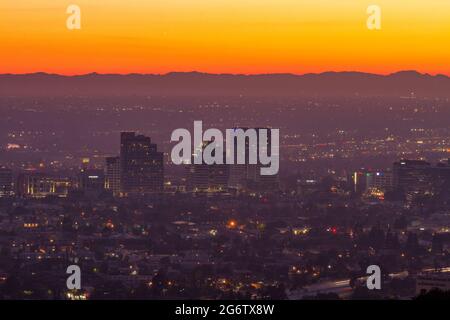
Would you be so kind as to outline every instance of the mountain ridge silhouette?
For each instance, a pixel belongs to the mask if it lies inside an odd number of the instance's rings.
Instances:
[[[195,71],[187,72],[171,72],[164,74],[143,74],[139,73],[121,74],[109,74],[91,73],[79,75],[64,75],[41,72],[24,74],[0,74],[0,96],[59,96],[63,95],[110,96],[149,96],[265,96],[269,97],[292,96],[378,96],[444,98],[450,98],[450,77],[442,74],[432,75],[411,70],[404,70],[384,75],[354,71],[295,74],[288,73],[248,74],[222,74],[204,73]]]

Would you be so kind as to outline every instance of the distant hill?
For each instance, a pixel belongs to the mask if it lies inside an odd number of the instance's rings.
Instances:
[[[282,74],[243,75],[223,74],[210,74],[194,72],[178,73],[170,73],[162,75],[144,74],[130,74],[126,75],[110,74],[90,74],[75,76],[64,76],[52,74],[40,73],[18,75],[10,74],[0,75],[0,96],[58,96],[65,95],[102,96],[130,95],[199,96],[312,96],[316,95],[327,96],[410,96],[414,93],[418,97],[431,97],[450,98],[450,78],[443,75],[436,75],[422,74],[415,71],[402,71],[388,75],[380,75],[356,72],[328,72],[317,74],[306,74],[302,75]]]

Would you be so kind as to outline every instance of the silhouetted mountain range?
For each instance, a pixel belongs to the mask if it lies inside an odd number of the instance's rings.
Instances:
[[[239,75],[229,74],[212,74],[193,72],[175,72],[162,75],[146,74],[130,74],[126,75],[112,74],[100,74],[94,73],[76,76],[66,76],[43,73],[24,74],[20,75],[8,74],[0,75],[0,96],[59,96],[63,95],[90,96],[127,96],[131,95],[146,96],[156,95],[161,96],[271,96],[356,96],[402,96],[409,97],[414,95],[418,97],[450,97],[450,77],[443,75],[436,75],[422,74],[415,71],[402,71],[392,74],[384,75],[356,72],[328,72],[317,74],[306,74],[302,75],[286,74]]]

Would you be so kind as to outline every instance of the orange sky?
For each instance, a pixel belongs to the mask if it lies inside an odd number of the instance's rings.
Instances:
[[[284,72],[297,73],[350,70],[384,73],[414,69],[422,72],[450,74],[450,0],[444,0],[206,0],[0,0],[0,73],[24,73],[40,71],[65,74],[102,73],[163,73],[173,71],[198,71],[220,73],[265,73]],[[366,28],[366,10],[369,4],[378,4],[382,10],[382,30],[371,31]],[[66,7],[72,3],[81,7],[81,30],[67,30],[66,25]]]

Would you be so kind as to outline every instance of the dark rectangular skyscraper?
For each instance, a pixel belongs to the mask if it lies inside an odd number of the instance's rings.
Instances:
[[[4,197],[11,196],[13,193],[13,182],[12,171],[9,169],[0,167],[0,197]]]
[[[93,169],[82,169],[77,178],[77,185],[79,189],[87,193],[94,193],[102,192],[105,188],[105,175],[103,170]]]
[[[424,193],[429,190],[432,181],[431,176],[432,168],[431,164],[425,161],[417,160],[402,160],[402,161],[394,163],[393,168],[393,183],[395,188],[407,192],[416,192]]]
[[[163,190],[163,153],[157,151],[157,145],[152,143],[150,138],[143,135],[137,135],[133,132],[121,132],[120,168],[121,192],[125,194],[138,193],[144,193],[159,192]]]
[[[271,190],[273,191],[278,189],[279,185],[279,174],[265,176],[260,174],[260,169],[265,166],[260,164],[260,159],[259,155],[260,151],[260,133],[263,129],[267,131],[267,143],[264,142],[263,145],[266,145],[264,152],[270,154],[272,144],[271,137],[271,128],[251,128],[242,127],[240,128],[235,128],[234,131],[239,129],[246,131],[249,129],[254,129],[256,132],[256,141],[251,141],[247,137],[245,140],[245,164],[237,164],[237,151],[234,155],[234,164],[229,166],[229,179],[228,183],[231,188],[240,189],[246,189],[264,191]],[[257,164],[250,164],[249,157],[251,151],[256,152],[257,160]],[[236,137],[233,142],[235,150],[239,150]]]
[[[229,171],[229,167],[226,163],[225,152],[223,155],[223,164],[206,164],[203,160],[203,164],[192,164],[188,166],[188,190],[195,192],[209,192],[213,193],[226,191],[228,189]],[[202,147],[203,150],[212,141],[204,141]],[[215,155],[215,151],[211,154]]]

